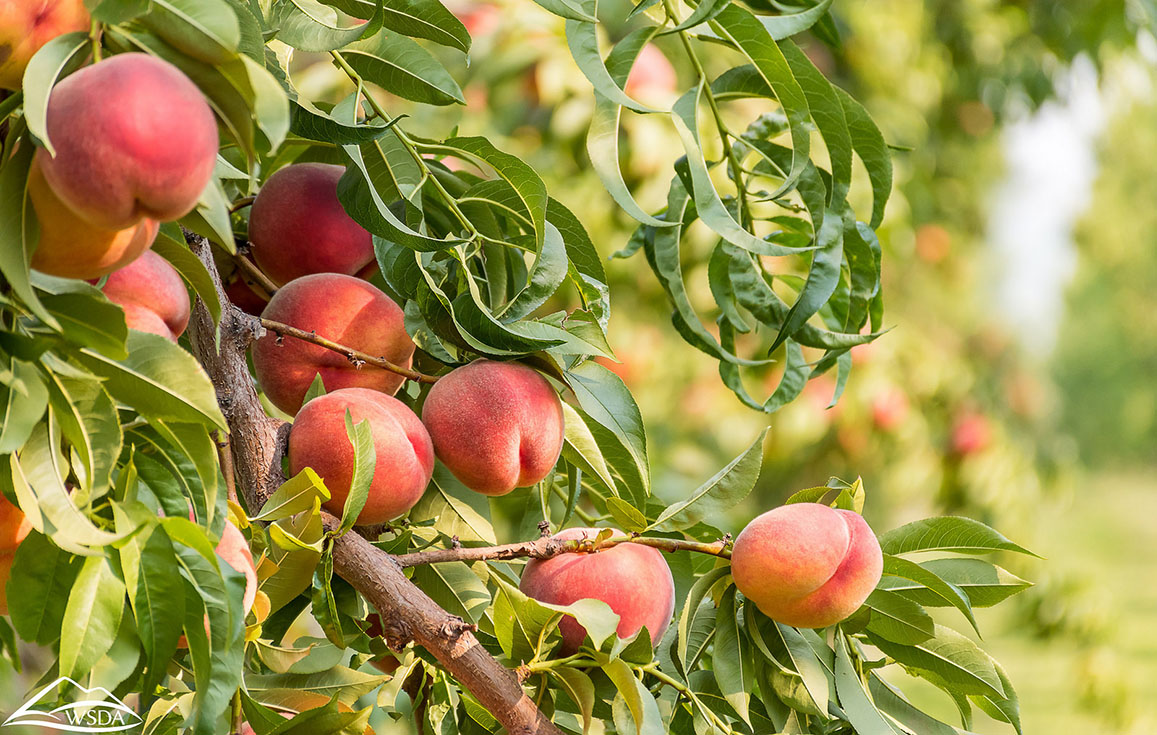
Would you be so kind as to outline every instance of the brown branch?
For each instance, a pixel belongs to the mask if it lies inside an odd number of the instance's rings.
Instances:
[[[256,196],[248,196],[237,199],[228,210],[230,214],[234,213],[253,204],[256,199]]]
[[[220,467],[225,480],[228,499],[233,502],[238,501],[232,451],[231,451],[229,434],[217,430],[212,433],[212,437],[216,445]]]
[[[446,612],[408,580],[393,557],[377,548],[359,535],[349,532],[334,541],[334,566],[336,573],[351,584],[379,611],[388,642],[398,648],[412,640],[430,652],[512,735],[561,735],[560,731],[538,709],[522,689],[514,673],[505,668],[484,649],[473,634],[473,626]],[[189,331],[193,350],[217,389],[217,397],[230,429],[232,453],[241,497],[251,511],[257,509],[285,479],[280,469],[289,425],[265,415],[246,367],[245,350],[256,336],[257,322],[228,303],[206,239],[189,235],[190,246],[211,273],[224,306],[219,330],[215,328],[206,306],[198,299]],[[326,528],[336,528],[339,519],[323,513]]]
[[[686,551],[703,553],[723,558],[730,558],[729,538],[709,543],[677,539],[636,536],[616,536],[597,543],[592,539],[574,539],[564,540],[553,537],[546,537],[531,541],[487,547],[460,547],[410,553],[393,557],[401,567],[452,562],[502,561],[519,558],[548,559],[565,553],[580,552],[589,552],[611,548],[626,543],[631,543],[648,546],[668,552]]]
[[[422,383],[432,384],[439,380],[437,376],[428,375],[412,369],[400,366],[380,356],[371,355],[330,340],[315,333],[262,317],[257,319],[264,328],[280,336],[288,336],[320,346],[343,355],[356,367],[366,364],[400,375],[410,380]]]
[[[267,275],[256,266],[249,258],[239,252],[233,258],[238,267],[253,283],[266,299],[270,298],[277,292],[278,288]]]

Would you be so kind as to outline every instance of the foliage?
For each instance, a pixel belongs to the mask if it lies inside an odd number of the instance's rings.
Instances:
[[[27,514],[35,530],[17,552],[8,599],[16,637],[54,650],[57,673],[139,697],[150,731],[218,732],[242,715],[257,732],[361,732],[371,716],[416,717],[437,732],[495,732],[500,723],[422,649],[407,648],[392,675],[370,674],[366,663],[386,652],[365,631],[366,601],[333,570],[333,541],[319,523],[325,485],[309,471],[288,481],[261,509],[230,504],[215,439],[228,430],[214,386],[184,344],[126,329],[123,313],[93,285],[40,275],[27,267],[39,230],[25,186],[34,145],[49,146],[44,112],[54,83],[92,58],[138,50],[173,62],[200,87],[219,118],[224,139],[215,176],[192,214],[164,228],[157,246],[217,320],[222,310],[209,270],[186,249],[183,228],[211,239],[226,263],[247,231],[243,202],[276,169],[292,161],[325,160],[347,167],[338,193],[348,213],[373,234],[382,288],[405,307],[407,329],[421,349],[419,366],[437,372],[481,356],[524,359],[566,386],[567,442],[555,474],[538,486],[491,502],[469,492],[440,467],[419,506],[375,542],[388,553],[491,544],[576,520],[695,542],[726,537],[716,518],[745,500],[758,479],[763,436],[685,500],[669,504],[657,496],[641,413],[628,386],[594,357],[614,358],[607,337],[611,290],[603,259],[579,216],[551,195],[538,170],[485,137],[453,131],[438,138],[415,133],[432,109],[467,101],[458,80],[472,40],[465,26],[437,1],[235,0],[93,1],[94,33],[63,35],[37,53],[19,93],[3,101],[6,125],[0,182],[1,231],[0,489]],[[594,2],[541,0],[595,94],[587,151],[598,179],[637,227],[623,255],[643,250],[683,340],[715,361],[722,381],[743,403],[769,414],[792,402],[811,380],[835,368],[833,403],[852,369],[851,348],[874,340],[883,327],[879,227],[893,179],[887,143],[862,106],[827,79],[790,37],[810,28],[834,44],[828,6],[644,3],[611,28],[616,41],[604,59]],[[883,534],[888,572],[864,609],[839,627],[820,633],[774,624],[738,594],[720,557],[682,553],[670,558],[678,590],[677,619],[654,651],[645,632],[627,642],[613,637],[614,613],[597,604],[569,608],[594,635],[578,655],[552,659],[561,611],[526,598],[516,589],[516,564],[416,566],[411,579],[442,606],[475,626],[485,648],[518,673],[532,700],[565,730],[585,733],[594,718],[615,732],[951,732],[909,703],[887,680],[888,667],[901,667],[950,693],[967,729],[973,706],[1020,731],[1016,695],[1002,669],[967,636],[935,622],[925,607],[953,607],[975,628],[972,609],[998,603],[1027,584],[977,555],[1024,551],[981,523],[949,516]],[[678,139],[682,155],[666,173],[666,207],[643,208],[620,167],[619,128],[624,109],[660,120]],[[623,91],[633,61],[647,41],[662,40],[696,76],[669,109],[645,105]],[[248,620],[241,605],[243,580],[213,552],[227,516],[243,527],[260,562],[261,597]],[[301,84],[302,59],[328,59],[344,77],[339,98],[311,97]],[[706,326],[688,292],[684,271],[706,269],[716,325]],[[272,710],[292,690],[321,694],[330,701],[284,722]],[[767,397],[752,395],[749,384],[774,355],[785,367]],[[862,511],[865,493],[860,482],[832,485],[833,504]],[[349,425],[360,466],[372,465],[363,428]],[[418,406],[426,388],[411,382],[400,397]],[[300,635],[308,617],[325,639]],[[13,636],[4,628],[5,651],[18,662]],[[852,176],[858,158],[868,180]]]

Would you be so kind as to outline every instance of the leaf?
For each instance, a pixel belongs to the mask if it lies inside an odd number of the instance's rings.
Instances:
[[[550,668],[549,673],[560,682],[561,688],[577,706],[583,717],[583,734],[586,735],[590,731],[595,703],[595,689],[590,677],[581,670],[567,667]]]
[[[462,498],[472,493],[438,461],[435,465],[431,484],[422,498],[408,514],[411,523],[419,523],[429,520],[435,520],[438,531],[448,537],[456,536],[463,542],[479,541],[493,545],[497,542],[494,530],[488,518],[488,507],[484,502],[485,515]]]
[[[989,657],[971,640],[949,628],[935,625],[935,636],[927,641],[910,646],[894,643],[868,632],[869,641],[887,655],[917,672],[928,671],[941,679],[961,694],[1003,697],[1004,693],[1001,681]]]
[[[48,155],[55,156],[56,152],[47,133],[47,109],[51,91],[59,80],[83,61],[81,53],[88,45],[88,34],[83,31],[76,31],[53,37],[39,49],[28,63],[23,75],[24,107],[25,120],[31,133],[38,139]]]
[[[272,690],[281,690],[285,689],[312,692],[330,697],[335,695],[342,704],[352,705],[361,697],[379,687],[387,677],[365,673],[342,666],[338,666],[326,671],[312,674],[259,674],[247,673],[245,679],[246,688],[250,694]]]
[[[739,629],[736,614],[736,588],[730,585],[724,592],[720,599],[716,616],[717,629],[712,656],[712,668],[720,690],[726,700],[746,723],[750,724],[749,703],[754,680],[751,654],[744,650],[744,641]]]
[[[669,506],[650,527],[664,531],[676,531],[686,529],[708,518],[712,518],[736,505],[749,495],[758,480],[763,458],[763,443],[769,429],[765,429],[748,448],[692,493],[689,498]]]
[[[565,430],[562,457],[572,465],[581,469],[583,473],[595,479],[611,493],[617,492],[607,464],[590,429],[587,425],[585,415],[566,403],[562,403]]]
[[[885,553],[896,555],[924,551],[946,551],[969,554],[985,554],[1003,550],[1034,556],[1038,556],[1015,544],[993,529],[978,521],[962,517],[947,516],[916,521],[892,530],[880,536],[880,544]]]
[[[885,554],[883,569],[884,574],[903,578],[920,584],[942,599],[945,603],[958,609],[966,618],[975,630],[979,631],[967,595],[956,586],[942,579],[934,573],[916,563],[906,559]]]
[[[351,530],[356,523],[368,499],[370,487],[374,477],[377,459],[373,430],[368,419],[362,421],[354,426],[348,407],[345,414],[345,425],[348,439],[354,448],[354,461],[348,493],[344,503],[340,525],[333,535],[340,536]]]
[[[111,302],[97,289],[82,281],[44,276],[34,272],[32,276],[33,285],[48,292],[42,296],[41,300],[45,307],[59,322],[61,335],[76,345],[91,348],[113,359],[122,359],[127,356],[125,345],[128,332],[122,307]]]
[[[252,521],[267,521],[278,520],[292,516],[315,507],[315,500],[324,503],[330,499],[330,494],[323,481],[312,468],[307,467],[281,485],[264,504],[259,514],[253,517]]]
[[[829,692],[829,674],[817,655],[802,634],[796,629],[773,621],[768,628],[769,632],[778,634],[779,642],[786,651],[796,672],[800,675],[803,685],[821,713],[828,712]]]
[[[365,80],[406,99],[434,105],[465,104],[462,92],[454,78],[434,56],[406,36],[382,32],[371,37],[345,46],[340,53],[349,65]]]
[[[213,281],[204,264],[188,248],[181,239],[174,239],[163,225],[161,231],[151,247],[151,250],[161,256],[172,265],[186,283],[193,288],[197,296],[206,305],[215,326],[220,321],[221,307]]]
[[[691,632],[701,603],[715,585],[730,573],[730,567],[725,566],[714,568],[698,578],[692,586],[685,601],[678,621],[677,640],[677,658],[685,673],[689,671],[694,661],[694,657],[689,657],[691,636]]]
[[[76,677],[84,676],[110,649],[116,637],[125,605],[125,587],[123,581],[116,576],[106,558],[102,556],[93,556],[86,559],[70,592],[61,625],[59,672],[61,676]]]
[[[13,376],[12,386],[0,386],[0,454],[8,454],[16,451],[26,443],[41,420],[49,403],[50,395],[39,370],[30,363],[12,357],[6,366]]]
[[[441,45],[457,49],[465,53],[470,50],[471,38],[465,27],[457,17],[436,0],[391,0],[382,10],[382,20],[385,27],[410,37],[425,38]],[[339,9],[355,17],[365,19],[372,17],[376,6],[374,0],[322,0],[325,4]]]
[[[846,717],[858,735],[895,735],[895,732],[873,703],[864,688],[863,682],[852,661],[848,651],[848,643],[843,635],[837,635],[835,647],[835,684],[840,703]]]
[[[789,38],[810,28],[825,15],[833,0],[822,0],[818,4],[795,13],[776,15],[763,15],[757,16],[771,37],[777,41]]]
[[[297,538],[302,546],[291,550],[283,549],[275,543],[269,547],[269,558],[277,565],[277,571],[273,576],[263,581],[259,589],[269,597],[271,613],[278,611],[311,586],[314,573],[320,559],[320,543],[324,535],[317,498],[311,508],[292,517],[276,521],[268,527],[272,538],[275,528],[283,536]]]
[[[606,501],[607,510],[621,527],[628,533],[644,531],[647,527],[647,520],[644,514],[626,501],[617,497],[609,497]]]
[[[149,534],[140,549],[135,572],[135,583],[128,591],[138,630],[148,663],[142,686],[147,691],[161,680],[175,652],[184,621],[186,603],[184,582],[180,576],[173,573],[177,563],[171,541],[163,530],[156,529]]]
[[[238,19],[228,3],[221,0],[152,0],[153,11],[143,18],[143,24],[170,44],[184,53],[206,63],[215,64],[227,61],[237,53],[241,40],[241,33]]]
[[[189,353],[164,337],[133,331],[127,341],[129,356],[118,362],[87,349],[81,351],[77,357],[83,365],[106,380],[105,385],[113,397],[133,407],[144,416],[194,423],[205,423],[225,431],[229,430],[217,404],[215,390],[201,367]]]
[[[645,430],[640,412],[629,390],[618,376],[594,361],[587,361],[567,372],[567,379],[580,405],[590,420],[587,424],[599,445],[609,467],[619,474],[637,507],[642,507],[650,493],[650,481]]]
[[[463,562],[451,562],[450,563],[422,565],[414,569],[413,582],[442,608],[470,623],[478,624],[491,602],[491,595],[484,581]]]
[[[872,229],[877,228],[882,222],[885,206],[891,192],[893,174],[889,149],[881,133],[864,107],[847,93],[837,87],[836,91],[842,103],[855,151],[867,168],[873,191],[873,201],[872,216],[869,224]]]
[[[0,272],[14,295],[50,328],[61,329],[54,317],[44,308],[30,282],[29,266],[31,253],[38,238],[38,231],[35,225],[36,219],[27,196],[27,183],[29,167],[35,148],[31,145],[19,147],[0,169],[0,221],[6,224],[0,228]]]
[[[1022,733],[1018,698],[1013,688],[1011,681],[999,663],[990,657],[993,666],[1000,680],[1005,697],[975,696],[969,697],[977,707],[996,720],[1011,724],[1018,734]]]
[[[7,588],[20,593],[6,595],[12,624],[21,639],[47,646],[59,639],[70,590],[82,566],[81,558],[65,552],[40,533],[32,532],[17,547]]]
[[[934,635],[934,622],[920,605],[906,597],[884,589],[876,589],[868,597],[865,604],[872,611],[868,629],[881,637],[894,642],[911,645],[925,641]]]
[[[972,607],[990,607],[1030,587],[1031,583],[1021,579],[1000,567],[978,559],[964,558],[927,560],[920,565],[963,591],[967,596]],[[920,585],[897,577],[887,577],[881,581],[880,587],[899,594],[908,599],[925,606],[941,606],[945,605],[944,599]]]
[[[342,48],[362,37],[367,31],[370,24],[338,27],[338,17],[335,11],[315,0],[287,0],[276,7],[270,22],[277,30],[277,39],[298,50],[309,52],[326,52]]]
[[[566,35],[571,54],[579,68],[594,88],[597,94],[613,103],[640,113],[658,112],[659,111],[638,102],[627,95],[609,72],[601,57],[598,41],[597,27],[596,23],[579,20],[567,20],[566,25]],[[593,16],[595,3],[591,0],[582,0],[582,4],[587,12]]]
[[[612,659],[603,664],[602,670],[613,682],[618,692],[612,707],[614,721],[618,731],[624,735],[633,731],[638,735],[665,735],[666,731],[656,701],[649,691],[634,675],[629,665],[620,659]]]
[[[84,489],[97,496],[103,494],[107,489],[123,443],[123,437],[119,417],[114,403],[99,381],[93,377],[88,378],[54,369],[51,361],[45,374],[48,379],[49,398],[54,415],[60,424],[62,433],[81,460],[85,477]],[[9,424],[5,419],[2,426],[6,429]]]
[[[959,735],[959,730],[929,716],[908,702],[899,692],[873,672],[869,677],[869,690],[877,707],[913,732],[923,735]]]

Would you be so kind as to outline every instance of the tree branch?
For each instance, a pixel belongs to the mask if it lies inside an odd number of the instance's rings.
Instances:
[[[379,611],[389,642],[397,648],[412,640],[427,650],[513,735],[561,735],[560,731],[541,713],[522,689],[514,673],[504,667],[485,650],[472,633],[473,626],[446,612],[406,578],[396,560],[358,535],[349,532],[334,542],[334,566],[336,573],[355,587]],[[198,299],[189,331],[194,352],[215,385],[219,403],[230,428],[232,452],[240,495],[250,510],[257,510],[285,479],[280,469],[289,425],[265,415],[246,367],[245,349],[256,337],[256,321],[228,303],[206,239],[187,235],[192,250],[210,271],[223,306],[219,335],[204,304]],[[323,521],[330,530],[340,523],[333,515],[323,514]]]
[[[709,543],[685,540],[627,535],[611,537],[597,543],[592,539],[560,539],[553,537],[546,537],[531,541],[487,547],[462,547],[418,552],[394,556],[400,566],[404,567],[460,561],[467,562],[508,560],[518,558],[547,559],[566,553],[579,552],[590,552],[611,548],[627,542],[656,548],[667,552],[686,551],[703,553],[723,558],[730,558],[729,538]]]

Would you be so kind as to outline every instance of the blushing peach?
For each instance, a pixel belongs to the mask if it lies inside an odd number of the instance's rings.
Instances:
[[[22,78],[29,61],[38,50],[55,37],[71,32],[89,30],[90,18],[82,0],[0,0],[0,88],[19,89],[22,85]]]
[[[356,275],[375,261],[371,235],[346,213],[337,196],[337,185],[344,171],[342,166],[320,163],[291,164],[275,172],[265,183],[252,206],[249,223],[249,237],[256,264],[279,286],[299,277],[316,273],[336,273]]]
[[[163,258],[150,250],[145,252],[129,265],[113,272],[102,286],[102,290],[109,300],[122,306],[125,312],[126,322],[129,328],[160,335],[174,341],[183,333],[190,319],[191,306],[189,297],[183,281],[175,269]]]
[[[561,452],[564,433],[564,420],[559,396],[547,380],[533,369],[521,364],[480,359],[442,376],[430,391],[423,406],[422,416],[439,458],[453,474],[469,488],[487,495],[503,495],[518,487],[528,486],[545,478],[553,468]]]
[[[732,552],[732,575],[738,589],[766,615],[776,621],[796,627],[819,628],[836,624],[857,611],[882,577],[882,552],[874,533],[859,514],[814,503],[797,503],[776,508],[757,517],[736,538]]]
[[[520,581],[520,589],[530,597],[549,604],[568,605],[583,599],[597,599],[606,603],[621,617],[616,632],[620,638],[633,638],[645,625],[653,643],[658,643],[669,625],[673,613],[675,589],[672,574],[661,552],[654,548],[632,543],[623,543],[613,547],[593,552],[571,552],[543,560],[533,559],[527,563]],[[572,616],[566,616],[560,623],[563,656],[576,652],[587,634],[585,630]],[[595,538],[601,529],[587,528],[571,528],[556,534],[555,538],[566,540]],[[613,530],[614,535],[621,536],[623,531]]]
[[[376,456],[375,468],[366,503],[356,521],[362,526],[383,523],[402,515],[418,502],[431,478],[434,464],[434,451],[428,434],[418,417],[403,403],[381,392],[362,388],[347,388],[322,395],[308,402],[297,415],[289,435],[289,459],[291,472],[295,474],[309,466],[322,477],[332,496],[324,507],[340,516],[349,493],[353,473],[354,449],[348,437],[345,421],[347,409],[355,425],[364,420],[369,420]]]
[[[216,161],[218,138],[215,117],[200,90],[176,66],[142,53],[120,54],[79,70],[58,83],[51,92],[47,112],[47,131],[56,156],[40,151],[45,178],[61,199],[82,218],[105,229],[127,228],[145,218],[167,221],[180,218],[192,210],[209,181]]]
[[[263,317],[308,331],[371,355],[382,356],[396,364],[409,367],[415,347],[405,330],[402,309],[381,291],[360,279],[342,274],[316,274],[296,279],[279,289],[263,312]],[[253,360],[258,382],[272,403],[289,414],[296,413],[316,375],[320,374],[327,391],[356,387],[369,388],[393,395],[405,380],[401,376],[373,366],[356,366],[341,355],[328,349],[289,337],[280,342],[274,334],[268,334],[256,342],[253,349]]]

